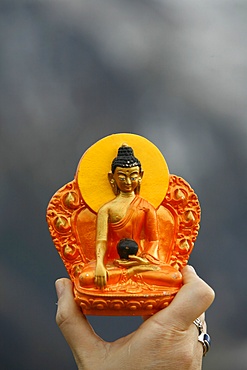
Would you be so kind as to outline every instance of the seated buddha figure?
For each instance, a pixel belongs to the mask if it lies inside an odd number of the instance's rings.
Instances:
[[[85,287],[96,287],[103,289],[109,286],[128,283],[131,280],[137,283],[153,286],[163,286],[180,287],[182,280],[180,271],[167,264],[159,260],[159,240],[156,210],[150,203],[139,195],[143,173],[142,167],[140,162],[135,156],[132,148],[124,143],[118,150],[118,154],[113,160],[111,166],[111,171],[108,175],[108,179],[115,195],[115,198],[104,204],[99,210],[97,215],[96,234],[96,260],[92,261],[85,265],[82,272],[79,277],[80,286]]]

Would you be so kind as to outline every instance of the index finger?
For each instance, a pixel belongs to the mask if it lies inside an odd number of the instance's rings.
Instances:
[[[56,317],[56,321],[65,338],[72,349],[75,351],[78,349],[78,351],[82,348],[89,349],[96,345],[99,339],[95,334],[91,326],[82,312],[79,306],[75,301],[73,293],[73,287],[72,282],[68,279],[64,278],[56,281],[56,287],[58,295],[58,305]]]

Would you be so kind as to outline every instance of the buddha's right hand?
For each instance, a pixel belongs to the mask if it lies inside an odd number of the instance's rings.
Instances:
[[[99,262],[96,264],[95,275],[95,284],[101,289],[105,287],[107,283],[107,271],[103,263]]]

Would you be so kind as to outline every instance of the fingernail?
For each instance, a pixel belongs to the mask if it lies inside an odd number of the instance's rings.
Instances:
[[[187,265],[190,270],[196,274],[196,272],[193,266],[189,265]]]
[[[58,300],[62,295],[64,290],[64,284],[62,279],[60,279],[56,281],[55,284],[55,286]]]

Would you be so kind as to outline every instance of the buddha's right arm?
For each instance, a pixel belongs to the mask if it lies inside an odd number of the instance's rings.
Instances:
[[[107,245],[107,241],[105,240],[97,240],[96,243],[96,262],[99,263],[104,263],[104,258],[106,253]]]
[[[108,208],[105,204],[98,212],[97,216],[96,231],[96,249],[98,245],[103,247],[104,249],[104,245],[103,245],[105,242],[105,246],[106,248],[106,244],[108,232],[108,218],[109,220]]]
[[[96,260],[97,262],[101,262],[103,263],[107,247],[108,224],[108,208],[105,204],[98,212],[97,218],[96,231]]]
[[[95,278],[95,283],[99,288],[103,288],[107,283],[107,272],[106,268],[104,264],[104,258],[106,251],[107,242],[105,241],[97,241],[96,246],[96,259]]]
[[[107,247],[108,222],[108,210],[106,206],[103,206],[99,211],[97,217],[96,240],[96,262],[95,277],[95,281],[96,285],[102,288],[106,285],[107,281],[107,272],[106,268],[104,264],[104,258],[106,253]]]

